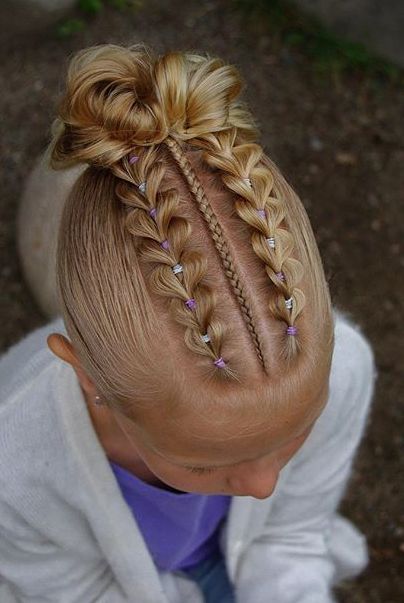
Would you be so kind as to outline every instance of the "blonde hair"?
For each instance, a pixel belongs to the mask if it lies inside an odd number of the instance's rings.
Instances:
[[[68,67],[66,87],[53,128],[50,149],[50,166],[58,170],[77,163],[89,164],[72,189],[65,206],[58,238],[57,267],[58,292],[65,325],[80,360],[108,403],[123,410],[156,401],[197,400],[202,392],[247,391],[254,382],[285,391],[312,378],[317,371],[330,367],[333,344],[333,319],[329,293],[312,228],[300,200],[257,141],[259,130],[253,117],[239,97],[244,85],[236,67],[224,63],[221,59],[174,51],[158,56],[143,43],[127,47],[108,44],[82,50],[73,56]],[[297,335],[287,335],[286,327],[297,327]],[[213,362],[222,356],[225,368],[218,368]],[[184,272],[174,274],[172,267],[181,263]],[[185,302],[194,298],[197,307],[190,309]],[[291,309],[284,301],[292,299]],[[154,220],[149,212],[156,208]]]

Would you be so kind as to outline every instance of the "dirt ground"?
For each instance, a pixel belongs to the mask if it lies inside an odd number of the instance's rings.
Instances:
[[[45,147],[68,56],[81,47],[104,42],[126,43],[144,41],[160,51],[171,48],[211,52],[237,65],[247,81],[246,98],[261,124],[265,150],[278,164],[301,197],[311,219],[325,266],[335,304],[349,313],[361,327],[374,347],[379,375],[372,416],[358,456],[350,486],[342,506],[344,512],[367,535],[372,563],[360,579],[338,590],[339,599],[346,603],[400,603],[404,601],[403,412],[400,382],[404,360],[403,328],[404,260],[403,248],[404,132],[404,110],[402,90],[390,83],[378,84],[361,76],[319,77],[306,57],[280,44],[259,21],[248,23],[229,1],[216,0],[200,3],[181,0],[166,2],[150,0],[134,14],[107,9],[90,21],[84,30],[70,39],[56,39],[53,24],[38,28],[27,13],[23,24],[2,6],[0,16],[6,19],[0,43],[1,54],[0,75],[1,154],[0,223],[1,266],[0,271],[1,351],[35,327],[45,322],[23,280],[16,251],[15,218],[22,187],[36,157]]]

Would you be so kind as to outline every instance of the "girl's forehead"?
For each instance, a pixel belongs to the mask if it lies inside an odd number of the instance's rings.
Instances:
[[[251,404],[234,405],[230,408],[216,401],[207,401],[205,406],[177,407],[173,413],[156,410],[148,415],[138,428],[138,436],[150,449],[174,462],[211,461],[218,460],[218,454],[223,462],[234,462],[235,454],[242,458],[253,458],[270,452],[279,448],[300,435],[316,420],[326,403],[328,391],[328,387],[313,395],[303,396],[295,402],[282,405],[269,405],[251,398]]]

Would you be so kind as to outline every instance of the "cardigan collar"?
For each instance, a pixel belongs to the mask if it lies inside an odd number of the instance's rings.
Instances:
[[[96,435],[80,386],[73,368],[62,361],[57,368],[55,377],[56,397],[63,426],[66,445],[66,458],[73,462],[74,480],[83,490],[84,512],[90,524],[95,537],[119,583],[124,587],[129,601],[135,592],[138,599],[146,603],[168,603],[159,579],[159,573],[149,553],[141,533],[122,495],[114,476],[106,455]]]

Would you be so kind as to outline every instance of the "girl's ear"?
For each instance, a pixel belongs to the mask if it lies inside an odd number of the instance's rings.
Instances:
[[[60,334],[56,333],[53,333],[47,337],[47,344],[52,353],[64,361],[67,362],[73,366],[79,365],[79,362],[75,354],[74,349],[71,343],[67,338]]]
[[[70,341],[61,334],[53,333],[47,337],[47,344],[52,353],[62,360],[70,364],[75,371],[80,384],[83,390],[90,396],[94,396],[96,393],[96,387],[90,378],[81,366],[80,362],[76,355],[73,347]]]

